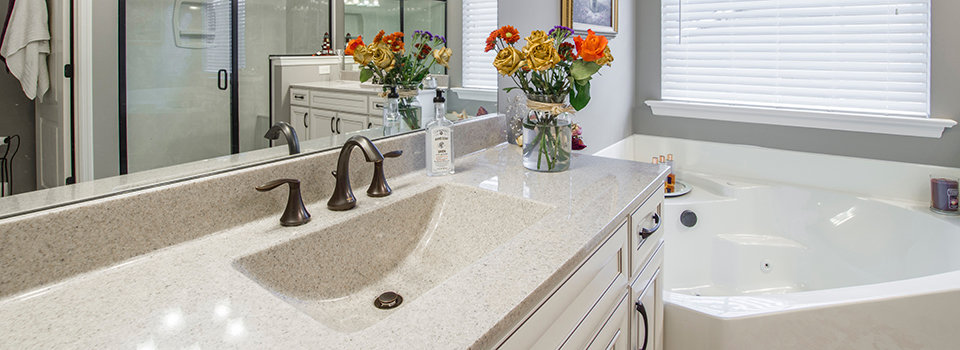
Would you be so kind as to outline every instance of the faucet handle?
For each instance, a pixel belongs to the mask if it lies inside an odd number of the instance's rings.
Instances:
[[[387,183],[383,170],[383,161],[376,161],[374,167],[374,175],[370,185],[367,191],[368,196],[373,197],[384,197],[391,194],[392,190]],[[403,152],[402,150],[397,150],[383,154],[383,157],[388,158],[395,158],[401,156]]]
[[[297,226],[302,225],[310,221],[310,215],[307,211],[303,203],[300,188],[300,181],[295,179],[278,179],[256,187],[256,191],[266,192],[274,189],[284,184],[289,184],[289,192],[287,204],[280,220],[282,226]]]

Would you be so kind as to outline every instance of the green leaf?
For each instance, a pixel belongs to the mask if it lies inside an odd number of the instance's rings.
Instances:
[[[578,61],[574,61],[571,67],[571,75],[575,80],[579,82],[590,78],[594,74],[598,72],[601,66],[593,62],[589,62],[581,60],[576,60]]]
[[[570,103],[572,107],[579,111],[586,107],[591,100],[590,91],[590,83],[589,77],[582,82],[578,81],[574,84],[573,89],[570,90]]]
[[[371,78],[372,78],[374,74],[372,70],[367,67],[365,67],[361,70],[359,78],[361,82],[365,82]]]

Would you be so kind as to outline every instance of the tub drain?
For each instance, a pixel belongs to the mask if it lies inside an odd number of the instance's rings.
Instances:
[[[769,273],[772,269],[772,265],[769,261],[765,260],[761,262],[761,266],[760,268],[763,273]]]
[[[402,303],[403,299],[400,295],[394,292],[385,292],[377,297],[374,301],[374,305],[379,309],[391,309],[397,307]]]

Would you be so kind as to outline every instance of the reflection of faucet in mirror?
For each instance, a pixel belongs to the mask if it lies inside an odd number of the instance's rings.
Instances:
[[[290,156],[291,155],[300,153],[300,147],[298,138],[295,130],[290,124],[284,121],[279,121],[272,126],[264,136],[266,138],[272,140],[278,139],[281,132],[284,134],[288,147]]]
[[[358,135],[350,138],[343,145],[340,152],[338,161],[337,170],[332,173],[336,180],[336,186],[332,195],[327,205],[330,210],[340,211],[352,209],[356,204],[356,200],[351,188],[349,176],[349,164],[351,152],[354,147],[358,147],[363,151],[366,162],[382,162],[384,158],[376,146],[366,137]]]

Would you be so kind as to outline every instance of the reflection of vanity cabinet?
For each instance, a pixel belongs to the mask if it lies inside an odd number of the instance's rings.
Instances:
[[[662,186],[634,212],[622,221],[619,226],[587,259],[500,344],[500,349],[662,349],[663,315],[662,287],[663,231],[659,230],[663,191]]]
[[[289,92],[291,104],[290,121],[302,140],[310,139],[358,131],[382,125],[382,110],[376,107],[382,106],[385,100],[378,96],[378,91],[368,88],[361,88],[357,82],[320,82],[316,83],[292,84]]]

